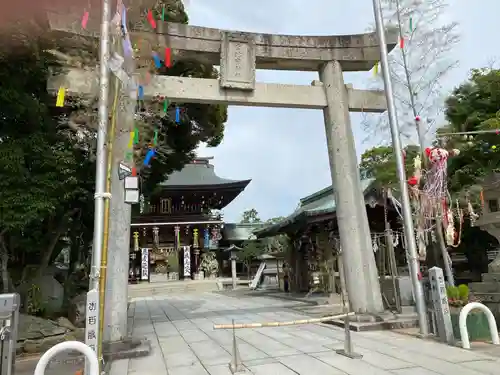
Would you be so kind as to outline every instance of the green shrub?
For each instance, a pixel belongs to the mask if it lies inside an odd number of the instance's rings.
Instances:
[[[466,305],[469,301],[469,289],[467,285],[463,284],[462,284],[460,285],[459,285],[457,289],[458,289],[459,299],[465,303]]]
[[[453,300],[458,300],[460,296],[458,288],[454,286],[447,286],[446,289],[446,291],[448,299]]]

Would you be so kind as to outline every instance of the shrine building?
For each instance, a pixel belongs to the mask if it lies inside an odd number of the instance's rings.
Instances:
[[[231,180],[217,176],[211,163],[211,157],[195,159],[181,170],[173,173],[163,182],[159,184],[159,188],[152,196],[141,199],[140,209],[136,215],[132,214],[131,243],[129,269],[129,282],[151,281],[151,274],[162,274],[169,280],[182,280],[215,277],[218,272],[218,257],[219,243],[227,243],[224,239],[224,222],[220,211],[230,203],[244,190],[251,180]]]

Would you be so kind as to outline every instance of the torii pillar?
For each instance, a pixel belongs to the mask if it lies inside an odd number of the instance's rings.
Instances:
[[[172,102],[212,104],[218,103],[231,105],[323,109],[332,181],[336,199],[337,215],[341,246],[344,251],[344,264],[347,288],[352,310],[357,313],[378,313],[384,310],[374,255],[372,249],[365,203],[363,197],[349,112],[384,112],[386,108],[384,92],[371,90],[357,90],[344,84],[343,71],[369,71],[380,61],[379,43],[375,33],[339,36],[293,36],[236,32],[157,21],[157,31],[152,31],[145,25],[139,24],[129,28],[133,40],[141,49],[138,59],[151,60],[151,48],[161,55],[167,46],[172,49],[173,60],[192,59],[220,66],[220,80],[162,76],[154,76],[149,84],[144,87],[144,100],[158,95],[166,97]],[[64,86],[68,95],[72,93],[96,95],[98,79],[96,72],[71,69],[65,73],[52,77],[48,84],[49,91],[56,93],[59,87]],[[311,86],[255,83],[255,69],[318,71],[321,82],[314,81]],[[49,14],[49,22],[53,31],[74,33],[75,29],[66,21],[68,16]],[[389,51],[397,44],[397,33],[388,31]],[[89,28],[78,32],[91,38],[99,37],[97,29]]]

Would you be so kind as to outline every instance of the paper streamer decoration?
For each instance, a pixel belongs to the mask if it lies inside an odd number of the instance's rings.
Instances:
[[[89,12],[87,11],[85,11],[82,18],[81,25],[83,29],[86,29],[88,20],[89,18]]]
[[[138,97],[141,101],[144,97],[144,89],[142,85],[139,85],[138,90]]]
[[[147,153],[144,160],[144,166],[149,166],[150,163],[152,158],[153,158],[155,154],[155,150],[154,149],[150,149]]]
[[[124,33],[127,34],[128,34],[127,23],[126,11],[126,7],[122,4],[121,21],[122,28]]]
[[[61,87],[60,87],[58,91],[56,103],[56,107],[62,107],[64,106],[65,94],[65,88]]]
[[[404,49],[405,42],[403,37],[400,37],[400,48],[403,49]]]
[[[166,67],[170,68],[172,64],[171,63],[171,48],[167,47],[166,49],[165,47],[165,63]]]
[[[147,16],[147,18],[150,24],[153,29],[156,29],[156,23],[153,16],[152,10],[149,10]]]
[[[130,133],[129,144],[128,142],[128,147],[130,150],[133,146],[135,137],[135,131],[133,131]]]
[[[413,32],[413,22],[411,16],[409,19],[409,31],[412,32]]]
[[[168,99],[165,99],[164,104],[164,112],[167,112],[168,108]]]
[[[139,143],[139,132],[138,128],[135,128],[134,133],[133,131],[134,137],[133,141],[135,145]]]
[[[133,177],[137,176],[137,170],[134,166],[132,169],[132,175]]]
[[[162,11],[162,15],[161,20],[164,21],[165,21],[165,7],[163,4]]]
[[[153,145],[155,146],[157,145],[158,137],[158,132],[156,129],[154,132]]]
[[[161,68],[161,61],[157,53],[153,53],[153,57],[156,68]]]
[[[378,73],[379,63],[377,62],[374,67],[373,73],[375,77],[376,75],[377,77]]]
[[[176,107],[175,120],[176,123],[179,124],[180,124],[180,107]]]

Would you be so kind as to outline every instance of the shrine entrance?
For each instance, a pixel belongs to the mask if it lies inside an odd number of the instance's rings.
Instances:
[[[221,103],[231,105],[318,109],[323,110],[328,152],[338,220],[341,247],[347,250],[344,257],[347,289],[352,310],[357,313],[376,313],[384,311],[375,261],[371,245],[369,228],[358,170],[354,139],[351,126],[349,112],[385,112],[386,106],[384,91],[358,90],[344,83],[343,72],[370,71],[380,60],[380,47],[376,33],[335,36],[294,36],[237,32],[165,22],[157,19],[155,31],[141,23],[129,26],[128,31],[131,41],[138,46],[136,60],[145,62],[143,66],[151,65],[151,46],[157,46],[158,50],[169,51],[167,58],[174,62],[184,59],[196,60],[220,66],[220,79],[206,79],[166,76],[153,76],[141,93],[143,100],[151,100],[158,96],[168,98],[171,102],[192,103]],[[97,95],[98,88],[97,71],[70,69],[66,72],[52,77],[48,84],[49,91],[56,93],[60,87],[65,87],[67,94]],[[315,71],[319,72],[319,79],[309,86],[299,85],[260,83],[255,81],[256,69]],[[54,31],[75,33],[74,27],[65,14],[48,13],[49,24]],[[99,26],[89,26],[81,34],[90,38],[99,36]],[[392,30],[387,36],[389,52],[397,43],[397,30]]]

